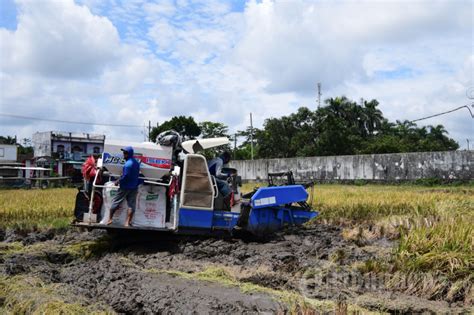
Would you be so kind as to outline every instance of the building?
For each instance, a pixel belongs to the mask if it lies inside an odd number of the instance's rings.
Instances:
[[[0,163],[16,162],[18,157],[18,149],[16,144],[0,144]]]
[[[83,162],[89,156],[93,154],[102,154],[104,147],[105,135],[82,133],[48,131],[50,132],[38,132],[33,134],[32,139],[34,150],[34,157],[36,166],[39,166],[53,169],[59,176],[67,176],[72,177],[73,182],[80,181],[82,177],[80,173],[80,169]]]
[[[62,160],[84,161],[86,157],[92,154],[101,154],[104,147],[105,135],[101,135],[85,133],[57,132],[52,131],[47,132],[38,132],[33,135],[32,139],[34,150],[34,157],[51,157],[55,159]]]
[[[17,163],[18,153],[17,154],[18,149],[16,144],[0,144],[0,178],[2,182],[6,178],[14,178],[18,177],[21,172],[14,168],[22,165]]]

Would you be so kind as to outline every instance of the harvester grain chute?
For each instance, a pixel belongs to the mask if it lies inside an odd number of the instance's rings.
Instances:
[[[306,202],[308,198],[306,187],[289,181],[284,185],[276,186],[270,181],[270,187],[261,187],[245,195],[240,194],[240,178],[236,169],[224,169],[229,175],[228,182],[232,191],[230,204],[223,201],[223,196],[218,192],[216,179],[210,174],[205,157],[198,153],[202,150],[227,144],[229,140],[225,138],[190,140],[182,143],[176,134],[170,133],[164,137],[158,138],[160,143],[135,143],[106,140],[102,156],[97,159],[95,176],[91,180],[91,184],[77,194],[75,214],[76,218],[75,226],[90,228],[127,230],[150,230],[158,232],[180,234],[232,234],[237,231],[247,232],[260,237],[281,229],[288,225],[300,225],[317,216],[317,212],[311,210]],[[140,172],[143,183],[139,187],[137,197],[137,207],[131,227],[124,227],[126,208],[125,203],[114,213],[112,225],[105,225],[108,218],[111,201],[118,188],[106,179],[120,177],[124,162],[121,150],[125,146],[132,146],[135,150],[134,158],[140,163]]]

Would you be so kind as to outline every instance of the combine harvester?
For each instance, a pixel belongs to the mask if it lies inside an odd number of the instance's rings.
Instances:
[[[175,134],[171,135],[172,142],[168,132],[168,138],[158,144],[152,143],[136,143],[106,140],[103,155],[97,159],[95,175],[88,189],[80,190],[77,196],[75,213],[76,221],[73,225],[80,227],[105,229],[123,233],[133,230],[143,230],[177,234],[198,235],[211,235],[222,234],[233,235],[236,231],[250,233],[257,236],[264,236],[281,229],[288,225],[300,225],[317,216],[318,212],[312,211],[307,203],[308,193],[303,185],[291,185],[262,187],[244,196],[240,195],[240,179],[235,169],[224,169],[230,174],[228,182],[232,190],[230,206],[218,191],[215,178],[210,175],[205,157],[197,152],[201,150],[228,144],[229,140],[225,138],[191,140],[181,143],[179,136]],[[134,157],[140,164],[140,171],[143,181],[138,190],[137,208],[132,220],[132,226],[128,227],[123,226],[127,215],[127,207],[125,201],[115,213],[111,225],[104,224],[108,219],[112,199],[118,188],[111,180],[106,182],[106,178],[118,178],[121,174],[124,161],[121,148],[131,145],[135,151]]]

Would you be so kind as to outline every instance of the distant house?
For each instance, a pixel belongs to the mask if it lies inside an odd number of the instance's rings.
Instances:
[[[17,162],[18,153],[17,152],[18,149],[16,144],[0,144],[0,179],[16,177],[19,176],[20,172],[12,167],[21,166],[21,164]]]
[[[73,178],[73,182],[81,179],[80,171],[80,167],[87,157],[93,154],[102,154],[104,147],[105,135],[81,133],[49,131],[47,132],[38,132],[33,134],[32,139],[34,151],[34,157],[37,166],[50,167],[61,176],[69,176]]]
[[[18,157],[18,146],[15,144],[0,144],[0,163],[16,162]]]
[[[105,135],[83,133],[61,132],[50,131],[48,132],[38,132],[33,135],[32,139],[34,150],[34,157],[52,157],[59,160],[64,160],[83,161],[88,156],[92,154],[101,154],[104,147]]]

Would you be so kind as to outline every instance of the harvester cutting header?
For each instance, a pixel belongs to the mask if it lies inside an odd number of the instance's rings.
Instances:
[[[105,140],[104,153],[95,160],[91,157],[83,167],[84,178],[88,181],[77,195],[75,212],[76,220],[75,225],[88,228],[148,230],[179,234],[215,234],[220,233],[231,234],[237,231],[243,231],[260,236],[276,231],[287,225],[303,224],[318,214],[306,203],[308,195],[304,186],[295,184],[290,173],[284,173],[288,178],[287,184],[282,186],[273,185],[272,176],[284,174],[269,174],[269,187],[261,187],[248,194],[242,196],[240,192],[241,181],[236,169],[221,167],[228,162],[224,155],[209,162],[199,152],[207,149],[229,144],[228,138],[197,139],[181,142],[181,137],[175,131],[167,131],[157,136],[157,143],[133,143],[122,141]],[[138,187],[133,194],[124,193],[122,186],[128,167],[138,164]],[[116,185],[120,181],[121,189]],[[134,211],[130,212],[131,204]]]

